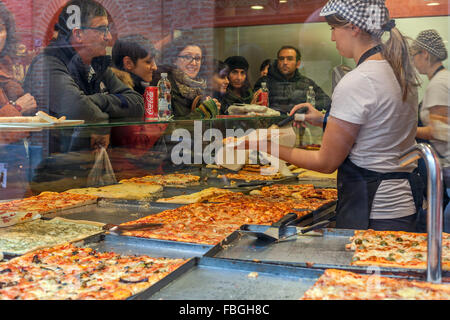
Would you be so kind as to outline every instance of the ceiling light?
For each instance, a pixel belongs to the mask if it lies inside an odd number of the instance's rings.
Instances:
[[[428,5],[426,6],[436,6],[441,4],[438,2],[431,2],[426,4]]]
[[[286,3],[289,1],[285,0],[279,0],[279,3]]]
[[[251,6],[251,9],[257,10],[261,10],[265,8],[264,7],[259,5],[253,5],[255,6]]]

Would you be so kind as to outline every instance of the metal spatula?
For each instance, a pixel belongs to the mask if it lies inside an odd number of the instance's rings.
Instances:
[[[255,237],[259,239],[274,241],[278,240],[280,237],[280,229],[281,229],[287,225],[287,224],[298,217],[295,213],[288,213],[278,221],[274,223],[264,232],[260,232],[243,230],[239,230],[241,233]]]
[[[157,229],[163,227],[163,224],[159,223],[135,223],[137,224],[127,225],[126,225],[105,224],[102,228],[112,233],[120,234],[123,232],[127,231],[144,230],[150,230]]]

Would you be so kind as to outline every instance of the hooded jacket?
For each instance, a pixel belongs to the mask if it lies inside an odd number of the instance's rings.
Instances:
[[[51,42],[47,48],[33,60],[24,82],[24,90],[34,96],[40,108],[47,108],[50,114],[57,117],[65,116],[69,119],[81,119],[87,122],[95,122],[107,120],[111,118],[132,118],[143,117],[144,111],[144,104],[142,96],[121,82],[113,73],[110,68],[111,56],[101,56],[93,59],[91,65],[95,73],[89,81],[89,66],[85,65],[79,55],[73,48],[70,43],[63,39],[58,39]]]
[[[300,73],[297,69],[292,78],[288,79],[280,72],[277,65],[278,61],[276,59],[269,68],[267,75],[258,79],[254,87],[254,91],[258,90],[261,86],[261,82],[266,82],[269,93],[269,107],[283,113],[287,113],[297,104],[306,102],[306,92],[311,85],[315,91],[316,109],[321,110],[329,110],[331,103],[331,99],[314,81],[300,74]]]

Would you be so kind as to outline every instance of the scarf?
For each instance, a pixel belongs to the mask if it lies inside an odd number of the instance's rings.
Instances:
[[[180,93],[183,97],[191,100],[198,96],[203,94],[203,92],[206,88],[206,81],[202,79],[197,80],[193,79],[188,76],[183,72],[177,69],[175,69],[172,74],[177,86],[178,86]]]

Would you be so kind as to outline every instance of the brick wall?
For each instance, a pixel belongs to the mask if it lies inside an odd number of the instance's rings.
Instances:
[[[190,30],[194,28],[212,28],[214,24],[214,0],[165,0],[98,0],[108,12],[114,25],[114,35],[119,36],[132,33],[140,33],[146,36],[156,44],[163,43],[172,36],[173,30]],[[38,49],[46,45],[51,37],[54,24],[61,9],[68,0],[3,0],[15,16],[18,35],[29,50]],[[212,31],[200,35],[207,41],[212,41]],[[209,48],[213,45],[208,43]]]
[[[311,13],[322,6],[327,0],[293,0],[281,5],[277,0],[264,0],[265,9],[257,12],[250,9],[250,4],[254,1],[227,0],[98,0],[107,10],[115,25],[115,31],[117,35],[132,33],[140,33],[145,35],[158,45],[161,40],[163,42],[170,38],[173,30],[179,30],[202,29],[205,41],[210,42],[213,27],[222,26],[257,25],[304,22]],[[18,32],[28,49],[39,48],[46,44],[51,35],[57,12],[68,0],[3,0],[6,5],[15,15]],[[423,0],[387,0],[387,4],[393,17],[449,15],[449,0],[442,0],[442,6],[427,6]]]

